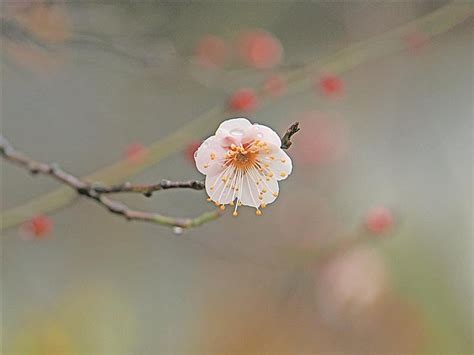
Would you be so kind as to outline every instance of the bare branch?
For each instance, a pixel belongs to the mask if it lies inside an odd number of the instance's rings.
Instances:
[[[89,187],[99,194],[122,193],[127,192],[144,194],[147,197],[151,197],[154,192],[167,189],[186,188],[197,190],[203,190],[205,187],[204,181],[200,180],[178,181],[162,180],[161,182],[153,184],[147,185],[134,185],[129,182],[117,185],[109,186],[101,186],[97,184],[93,184]]]
[[[195,227],[218,218],[221,214],[219,210],[204,213],[194,218],[188,218],[172,217],[150,212],[135,210],[131,209],[119,201],[113,200],[103,195],[104,193],[121,192],[138,192],[146,194],[150,194],[154,191],[163,189],[176,188],[192,188],[201,191],[204,187],[204,182],[198,181],[176,182],[165,180],[158,184],[146,186],[147,185],[138,185],[124,184],[120,186],[110,187],[100,187],[95,184],[89,184],[63,170],[56,164],[48,164],[34,160],[22,153],[15,150],[9,142],[2,136],[0,136],[0,154],[7,160],[21,167],[26,168],[31,174],[38,174],[47,175],[72,188],[80,195],[95,201],[99,204],[106,208],[111,212],[122,216],[128,220],[136,220],[150,222],[173,227],[188,228]]]

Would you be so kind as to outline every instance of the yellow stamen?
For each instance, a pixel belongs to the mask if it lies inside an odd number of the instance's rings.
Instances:
[[[212,152],[210,155],[210,159],[212,160],[215,160],[216,158],[216,154]]]
[[[225,210],[225,205],[221,204],[223,205],[220,205],[220,208],[219,206],[220,210]]]
[[[236,211],[235,211],[231,214],[235,217],[238,216],[238,212]]]
[[[256,215],[258,216],[262,215],[262,213],[258,208],[256,211]]]
[[[286,175],[286,173],[285,172],[281,172],[280,175],[281,177],[285,177]]]

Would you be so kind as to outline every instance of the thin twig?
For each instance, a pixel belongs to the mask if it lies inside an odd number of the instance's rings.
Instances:
[[[101,194],[120,193],[128,192],[135,193],[139,193],[144,195],[147,197],[151,197],[154,192],[162,190],[181,188],[187,188],[197,190],[202,190],[206,187],[204,181],[200,180],[178,181],[162,180],[161,182],[147,185],[146,184],[138,185],[134,185],[129,182],[117,185],[110,186],[92,185],[89,187],[96,192]]]
[[[168,226],[184,228],[195,227],[218,218],[221,214],[219,210],[204,213],[194,218],[188,218],[172,217],[150,212],[135,210],[131,209],[122,203],[104,196],[104,193],[123,192],[128,190],[132,192],[149,193],[160,189],[179,188],[192,188],[200,190],[205,186],[202,181],[176,182],[165,180],[158,184],[146,186],[139,185],[135,186],[125,184],[121,187],[100,187],[95,184],[88,183],[65,171],[56,164],[49,164],[37,161],[20,152],[15,150],[9,142],[2,136],[0,136],[0,154],[7,160],[18,166],[26,168],[30,173],[34,175],[38,174],[47,175],[72,188],[80,195],[90,199],[96,202],[104,207],[112,213],[120,215],[129,220],[136,220],[150,222]]]
[[[299,122],[295,122],[289,127],[284,135],[281,139],[282,145],[281,143],[281,148],[283,149],[287,149],[291,146],[292,142],[291,141],[291,137],[300,130],[299,126]]]

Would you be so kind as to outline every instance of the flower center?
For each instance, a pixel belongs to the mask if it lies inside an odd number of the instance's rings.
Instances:
[[[231,145],[227,153],[226,161],[226,165],[231,165],[240,170],[247,170],[255,164],[257,160],[259,149],[257,146],[253,145],[253,142],[241,146]]]

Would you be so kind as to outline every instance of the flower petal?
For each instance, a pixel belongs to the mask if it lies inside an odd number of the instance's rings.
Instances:
[[[253,127],[256,132],[256,137],[262,141],[276,146],[279,147],[281,146],[281,140],[277,133],[269,127],[257,124],[254,124]]]
[[[221,205],[229,204],[235,197],[235,192],[231,189],[232,185],[232,181],[230,179],[231,169],[226,169],[221,172],[216,174],[206,176],[205,183],[206,191],[209,197],[215,202]]]
[[[233,143],[240,146],[242,138],[247,134],[248,129],[252,127],[252,124],[245,118],[236,118],[234,119],[230,119],[222,122],[216,132],[216,136],[225,141],[229,145]]]
[[[223,170],[222,161],[227,151],[223,148],[219,142],[219,139],[215,136],[211,136],[205,140],[197,150],[195,154],[195,160],[197,168],[201,173],[206,175],[211,174],[212,175],[218,173]]]
[[[274,146],[269,146],[269,152],[262,154],[261,162],[268,165],[268,169],[272,172],[275,179],[279,181],[287,178],[291,174],[292,170],[292,163],[291,159],[281,148]]]
[[[242,178],[241,194],[240,199],[242,205],[258,208],[262,202],[258,198],[259,192],[258,188],[254,180],[249,177],[249,174],[244,174]]]
[[[242,204],[248,206],[259,208],[263,203],[268,204],[274,201],[278,195],[279,187],[275,179],[268,181],[266,181],[265,177],[259,173],[256,169],[252,169],[243,175],[241,187],[242,191],[240,198]]]
[[[256,196],[259,200],[260,204],[264,203],[267,204],[274,202],[278,195],[279,191],[278,181],[274,178],[269,178],[260,172],[255,169],[251,169],[248,173],[251,181],[256,181],[255,183],[257,187],[258,194]]]

